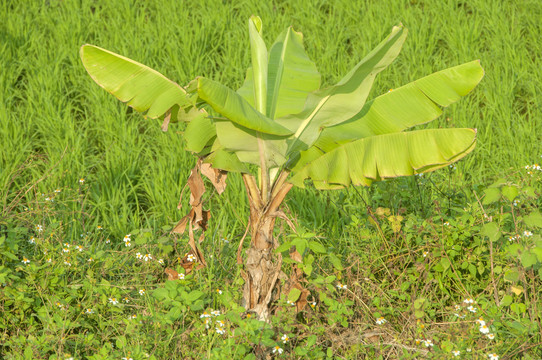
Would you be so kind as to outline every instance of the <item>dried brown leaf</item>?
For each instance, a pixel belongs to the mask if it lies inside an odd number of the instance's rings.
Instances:
[[[162,123],[161,129],[163,132],[167,132],[171,117],[171,110],[172,109],[168,110],[165,117],[164,118],[163,125]]]
[[[175,280],[179,279],[178,275],[179,275],[177,271],[173,269],[169,268],[166,268],[164,272],[168,275],[168,280]]]
[[[212,168],[211,164],[203,163],[201,166],[201,173],[207,177],[211,182],[215,188],[219,195],[226,189],[226,184],[227,172],[223,170],[217,169]]]
[[[186,228],[187,225],[193,215],[193,210],[191,210],[191,212],[187,215],[183,217],[173,229],[172,231],[173,233],[177,233],[182,235],[185,232]]]

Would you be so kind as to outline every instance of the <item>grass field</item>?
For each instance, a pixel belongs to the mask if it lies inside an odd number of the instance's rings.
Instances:
[[[279,359],[385,359],[450,358],[483,359],[494,353],[500,359],[542,359],[542,251],[540,201],[542,171],[528,167],[542,162],[542,5],[538,0],[406,1],[295,1],[286,2],[226,1],[6,1],[0,2],[0,156],[0,355],[7,359],[221,359],[254,358],[253,349],[258,346]],[[145,120],[94,83],[79,60],[79,47],[90,42],[148,65],[183,86],[200,74],[237,89],[241,85],[250,60],[246,21],[253,13],[261,16],[268,45],[289,24],[303,33],[307,53],[316,63],[325,85],[333,84],[389,33],[392,26],[402,22],[410,32],[399,58],[377,78],[371,97],[442,69],[480,58],[486,76],[474,91],[449,109],[428,127],[472,127],[478,129],[477,148],[453,169],[375,184],[371,187],[327,192],[293,188],[286,202],[288,212],[295,220],[299,234],[325,246],[325,253],[315,255],[314,271],[306,280],[314,306],[298,315],[281,299],[275,318],[268,326],[241,315],[242,268],[235,263],[236,248],[247,224],[249,211],[241,176],[230,174],[227,189],[221,196],[210,196],[205,204],[214,214],[203,247],[210,265],[182,280],[168,281],[163,267],[180,269],[177,259],[188,251],[187,239],[168,233],[189,205],[186,192],[179,211],[176,206],[195,159],[183,149],[182,129],[174,125],[162,133],[159,120]],[[399,229],[393,229],[389,214],[404,216]],[[482,317],[494,339],[482,332],[478,318]],[[283,240],[293,232],[285,225],[277,235]],[[206,318],[225,323],[206,329]],[[221,312],[215,318],[200,317],[213,309]],[[138,259],[135,254],[152,254],[152,260]],[[128,248],[122,240],[129,233],[133,241]],[[377,223],[369,216],[366,203],[373,210]],[[278,345],[284,353],[271,352]]]

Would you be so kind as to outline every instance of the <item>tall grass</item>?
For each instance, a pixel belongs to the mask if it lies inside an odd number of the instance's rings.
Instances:
[[[438,70],[475,59],[481,60],[487,76],[473,93],[446,111],[432,126],[474,127],[478,129],[478,146],[474,153],[461,162],[460,169],[474,183],[485,183],[535,160],[540,154],[540,139],[542,132],[540,97],[542,83],[540,26],[541,7],[537,1],[502,2],[496,1],[414,1],[394,2],[338,1],[333,4],[321,1],[260,3],[220,1],[190,2],[175,1],[143,2],[120,0],[115,2],[71,1],[8,1],[1,4],[0,87],[0,187],[3,208],[13,201],[13,194],[33,183],[48,171],[46,178],[37,185],[36,191],[45,192],[55,187],[76,183],[83,176],[92,190],[88,202],[105,225],[121,234],[129,227],[138,227],[147,222],[171,223],[180,216],[175,205],[193,159],[183,151],[183,138],[174,125],[168,133],[161,133],[157,122],[145,120],[125,107],[100,88],[87,76],[78,57],[78,48],[85,43],[92,43],[119,53],[151,66],[182,85],[198,75],[210,76],[232,87],[240,86],[249,62],[246,22],[250,14],[259,14],[265,22],[264,36],[269,44],[286,25],[304,33],[307,51],[316,62],[325,84],[332,84],[388,33],[392,25],[402,22],[409,30],[409,37],[398,60],[377,79],[373,96]],[[306,209],[325,209],[313,193],[292,191],[290,204],[293,211],[312,225],[339,221],[340,216],[330,216],[326,211],[310,212]],[[244,203],[243,191],[232,191],[226,196],[232,204]],[[234,214],[231,205],[221,208],[230,223],[241,214]],[[240,182],[233,174],[231,188],[240,189]],[[323,196],[337,201],[338,192]]]

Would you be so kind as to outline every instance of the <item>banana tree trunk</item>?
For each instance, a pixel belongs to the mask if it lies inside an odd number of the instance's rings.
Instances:
[[[293,185],[283,181],[277,181],[276,186],[272,190],[268,202],[263,202],[262,197],[253,177],[245,174],[244,179],[250,205],[250,223],[251,243],[246,252],[245,267],[245,280],[242,305],[247,311],[256,313],[259,319],[268,322],[270,314],[269,306],[281,269],[281,257],[274,255],[273,250],[279,245],[273,235],[273,231],[277,217],[286,218],[285,214],[279,209],[282,202]]]

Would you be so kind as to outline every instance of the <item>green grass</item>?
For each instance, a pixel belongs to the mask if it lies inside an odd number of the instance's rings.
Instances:
[[[5,1],[0,4],[0,164],[0,281],[0,308],[4,314],[0,323],[0,352],[7,358],[121,358],[130,350],[135,360],[146,354],[159,358],[207,358],[247,347],[246,353],[261,341],[269,349],[283,332],[292,335],[283,358],[301,358],[295,347],[311,349],[306,359],[333,353],[337,358],[446,357],[456,348],[474,359],[495,351],[503,358],[539,358],[542,334],[530,326],[540,327],[540,261],[530,265],[526,255],[540,244],[539,232],[526,216],[540,207],[540,178],[527,176],[523,166],[541,161],[542,107],[541,26],[542,8],[538,1],[359,1],[253,2],[207,1],[203,2],[53,1]],[[161,264],[136,261],[135,252],[149,252],[177,269],[176,259],[187,251],[186,239],[174,239],[167,231],[185,214],[189,202],[186,194],[178,211],[179,196],[195,160],[183,150],[184,141],[177,125],[164,134],[158,121],[144,120],[92,82],[78,58],[79,46],[89,42],[147,64],[182,85],[202,74],[234,88],[240,86],[249,63],[247,20],[253,13],[263,18],[265,42],[270,43],[289,24],[303,33],[307,52],[316,63],[326,85],[336,81],[402,21],[410,33],[398,59],[378,77],[371,97],[442,69],[480,58],[486,74],[479,86],[429,126],[478,128],[478,143],[473,153],[457,164],[457,170],[443,170],[420,179],[400,179],[361,189],[327,192],[293,189],[285,204],[301,229],[317,234],[327,253],[315,256],[314,272],[307,285],[318,303],[316,310],[295,316],[290,308],[280,308],[271,333],[259,330],[259,324],[238,317],[241,275],[234,256],[248,218],[246,197],[240,176],[230,174],[226,193],[209,197],[206,205],[214,215],[203,246],[210,266],[174,286],[166,282]],[[494,342],[484,341],[473,325],[453,318],[453,305],[472,295],[479,303],[480,310],[498,332]],[[476,197],[500,177],[522,190],[522,205],[514,210],[507,199],[481,206]],[[221,338],[206,330],[199,316],[205,308],[221,308],[229,327],[244,330],[245,337]],[[379,228],[370,223],[365,201],[375,210],[380,206],[404,217],[401,232],[394,234],[387,219],[379,218]],[[203,291],[196,302],[176,315],[168,298],[184,291]],[[495,222],[504,235],[490,250],[482,224]],[[506,238],[530,229],[536,234],[519,242],[521,249],[512,248]],[[326,285],[328,275],[348,284],[348,293]],[[416,321],[414,300],[424,298],[422,303],[424,329]],[[132,301],[117,308],[107,302],[111,296],[128,296]],[[414,339],[432,338],[437,345],[428,353]],[[522,286],[521,294],[502,304],[512,286]],[[63,243],[71,243],[70,266],[64,265]],[[134,234],[134,246],[126,249],[120,240],[130,232]],[[383,315],[389,322],[377,328],[374,318]],[[285,225],[280,234],[283,242],[291,232]],[[83,308],[94,308],[92,317],[80,314]],[[124,319],[136,313],[141,325]],[[37,247],[27,242],[30,236],[40,239]],[[32,261],[27,267],[20,263],[24,256]],[[75,252],[75,245],[84,245],[85,252]],[[214,291],[218,286],[224,291],[222,299]],[[332,264],[338,256],[344,269]],[[44,226],[44,234],[35,231],[37,224]],[[148,291],[144,297],[137,293],[144,286]],[[168,296],[154,289],[170,289]],[[483,220],[484,209],[493,221]]]

